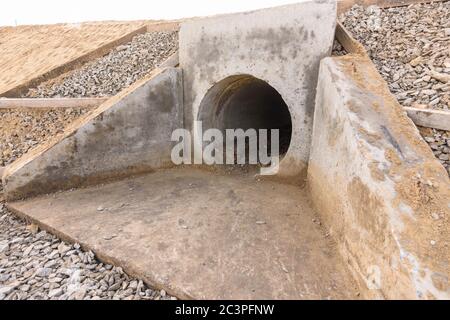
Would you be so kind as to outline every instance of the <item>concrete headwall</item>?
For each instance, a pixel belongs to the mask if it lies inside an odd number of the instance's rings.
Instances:
[[[314,205],[337,242],[340,251],[365,290],[364,295],[374,298],[404,299],[450,298],[449,279],[450,265],[450,181],[444,169],[421,138],[417,129],[388,90],[387,86],[370,61],[362,57],[350,55],[338,58],[327,58],[322,61],[319,77],[311,151],[308,173],[308,181]]]
[[[315,91],[320,60],[331,53],[336,20],[336,3],[332,0],[319,0],[244,13],[218,16],[190,21],[181,24],[180,33],[180,65],[183,69],[184,83],[185,123],[188,129],[195,130],[193,121],[198,120],[199,108],[207,92],[218,82],[235,75],[249,75],[266,82],[278,91],[288,106],[292,120],[292,137],[290,147],[280,166],[280,175],[292,176],[301,174],[305,175],[309,153],[314,105]],[[195,141],[200,145],[201,141]]]
[[[173,129],[182,128],[182,83],[181,70],[174,68],[169,68],[164,70],[159,70],[103,104],[73,124],[60,136],[32,151],[8,167],[3,177],[3,181],[6,197],[9,200],[96,183],[109,179],[118,178],[141,172],[147,172],[160,167],[172,165],[170,155],[173,144],[170,140]]]

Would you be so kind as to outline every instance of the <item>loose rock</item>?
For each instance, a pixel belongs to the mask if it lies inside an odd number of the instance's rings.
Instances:
[[[402,7],[381,9],[374,6],[366,8],[356,5],[340,17],[343,24],[356,39],[363,44],[372,60],[380,73],[388,83],[391,91],[404,106],[425,106],[432,109],[450,110],[450,67],[450,38],[447,34],[450,17],[450,1],[425,4],[418,4]]]
[[[438,159],[447,171],[450,176],[450,131],[444,131],[435,129],[427,128],[418,128],[425,141],[428,143],[434,154]]]
[[[129,43],[119,46],[103,57],[88,63],[79,69],[63,75],[59,78],[41,84],[36,88],[30,89],[25,95],[25,97],[37,98],[68,97],[106,97],[114,95],[143,77],[166,60],[171,55],[178,49],[178,33],[175,31],[171,32],[162,31],[158,32],[152,32],[136,35]]]
[[[131,299],[163,299],[168,300],[173,299],[162,291],[149,289],[144,283],[129,276],[121,268],[103,264],[95,259],[95,255],[91,252],[82,251],[78,244],[72,245],[63,242],[46,232],[32,233],[25,223],[8,212],[2,203],[0,203],[0,258],[0,300],[30,300],[65,299],[74,300]]]
[[[0,110],[0,166],[7,166],[32,149],[41,143],[63,132],[64,128],[69,124],[82,115],[87,112],[87,109],[77,108],[71,108],[69,113],[65,110],[35,111]]]
[[[365,9],[361,6],[356,5],[340,17],[343,24],[356,39],[364,45],[378,70],[387,82],[391,91],[402,105],[423,109],[435,109],[450,110],[450,38],[447,34],[450,17],[450,1],[425,4],[418,4],[402,7],[383,9],[371,7]],[[436,156],[450,175],[449,146],[450,132],[433,129],[419,128],[422,135]]]

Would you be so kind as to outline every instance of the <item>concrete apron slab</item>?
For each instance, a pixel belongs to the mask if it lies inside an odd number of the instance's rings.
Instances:
[[[305,191],[295,186],[265,181],[258,181],[248,176],[232,176],[192,169],[172,169],[105,185],[61,193],[8,204],[9,209],[37,223],[42,227],[69,241],[81,243],[83,247],[91,249],[104,261],[122,266],[127,272],[140,277],[149,284],[182,298],[207,299],[328,299],[355,298],[357,291],[331,240],[313,220],[315,215],[310,206]]]

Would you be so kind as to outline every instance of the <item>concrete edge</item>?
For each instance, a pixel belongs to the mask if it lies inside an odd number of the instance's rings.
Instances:
[[[0,98],[0,109],[17,109],[24,110],[22,109],[43,110],[59,108],[74,108],[79,107],[83,108],[96,107],[108,100],[108,98]]]
[[[165,60],[158,68],[161,69],[167,68],[171,68],[179,66],[179,52],[177,49],[177,51]]]
[[[96,49],[70,61],[54,68],[38,76],[0,94],[0,96],[11,98],[17,97],[27,92],[30,88],[38,86],[41,83],[56,78],[65,73],[78,68],[82,65],[89,61],[100,57],[106,54],[113,48],[130,41],[135,36],[147,32],[147,26],[143,26],[127,34]]]
[[[63,241],[72,244],[79,244],[84,251],[92,251],[97,259],[103,263],[121,267],[126,274],[141,280],[150,287],[159,290],[164,289],[169,295],[177,297],[178,299],[193,300],[193,297],[189,296],[185,293],[166,285],[163,281],[159,281],[148,276],[148,274],[133,264],[119,258],[116,258],[109,255],[105,254],[93,247],[92,247],[85,243],[79,242],[74,238],[38,220],[15,208],[13,203],[6,203],[6,207],[15,215],[31,224],[35,224],[41,229],[57,237]]]
[[[409,107],[404,107],[404,108],[408,115],[413,121],[417,125],[425,127],[438,129],[441,130],[450,131],[450,111],[441,110],[425,109],[421,109]]]

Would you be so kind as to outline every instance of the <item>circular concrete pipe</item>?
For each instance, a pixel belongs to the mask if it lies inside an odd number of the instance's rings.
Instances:
[[[279,93],[271,86],[266,82],[250,75],[237,75],[225,78],[214,85],[207,93],[200,105],[198,116],[197,120],[202,121],[203,130],[215,128],[225,132],[225,129],[243,129],[244,131],[252,128],[257,130],[262,129],[279,129],[280,155],[285,154],[288,150],[291,139],[292,129],[292,122],[290,113],[288,107]]]

